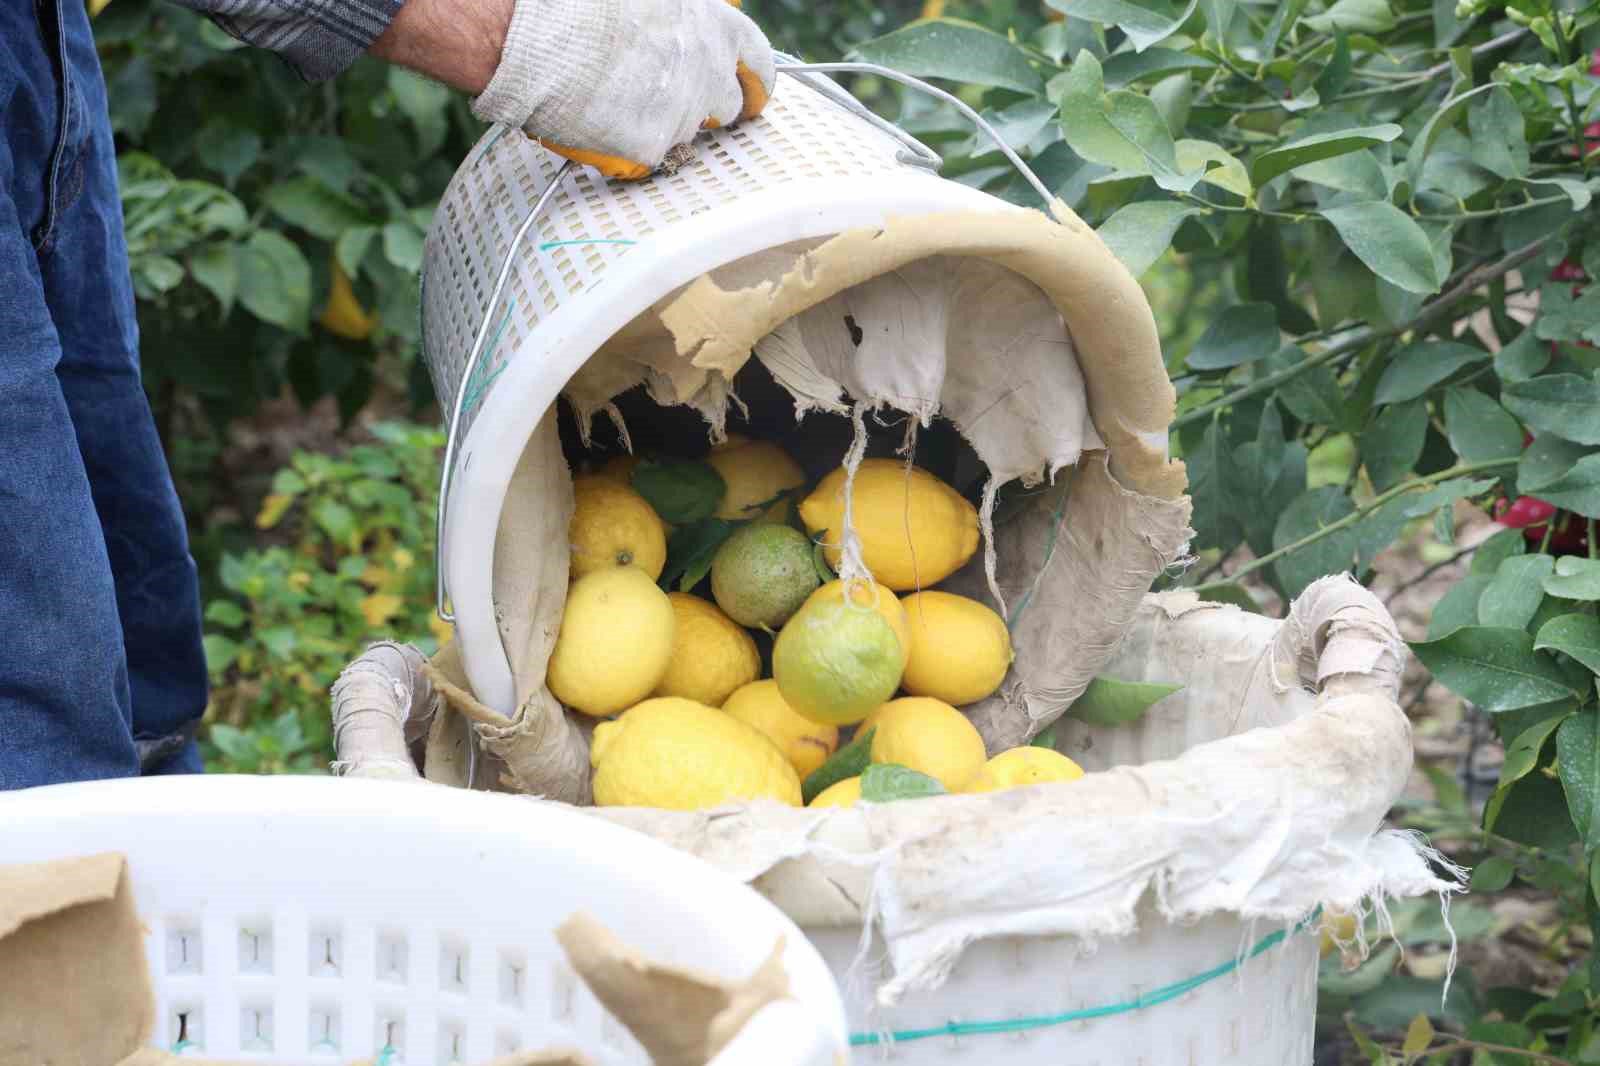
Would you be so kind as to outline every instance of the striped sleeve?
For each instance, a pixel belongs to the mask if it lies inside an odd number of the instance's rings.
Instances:
[[[207,15],[223,30],[244,43],[279,53],[306,81],[319,82],[337,75],[359,58],[388,27],[404,0],[176,0],[181,5]]]

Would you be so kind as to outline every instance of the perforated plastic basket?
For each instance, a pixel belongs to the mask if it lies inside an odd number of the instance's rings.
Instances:
[[[657,301],[707,272],[760,251],[884,222],[888,217],[945,211],[1014,212],[1021,208],[937,175],[938,155],[872,114],[816,71],[851,65],[818,65],[782,74],[761,118],[700,136],[692,161],[675,172],[636,182],[608,182],[593,171],[570,165],[519,133],[496,128],[479,143],[447,188],[428,236],[422,280],[423,352],[437,394],[450,411],[450,441],[440,495],[440,612],[454,622],[465,668],[478,699],[506,713],[515,709],[512,673],[497,630],[491,592],[495,534],[508,483],[536,423],[528,414],[548,409],[565,383],[608,338]],[[489,308],[503,270],[504,290]],[[1038,180],[1006,149],[1029,180]]]
[[[782,938],[795,999],[766,1007],[716,1060],[718,1066],[834,1066],[845,1039],[844,1013],[834,981],[818,953],[788,919],[748,887],[647,837],[562,809],[536,807],[513,797],[385,782],[216,776],[64,785],[0,795],[0,864],[33,862],[107,851],[127,855],[136,905],[145,924],[158,1008],[154,1042],[186,1055],[277,1063],[343,1063],[380,1054],[387,1066],[478,1066],[498,1054],[560,1046],[579,1048],[603,1066],[648,1063],[642,1049],[569,969],[552,930],[576,911],[584,910],[649,958],[730,979],[748,978]]]

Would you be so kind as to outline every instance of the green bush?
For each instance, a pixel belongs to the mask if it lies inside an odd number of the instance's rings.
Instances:
[[[354,446],[344,457],[301,452],[274,479],[255,524],[282,543],[221,557],[220,582],[227,592],[206,605],[206,653],[214,689],[203,745],[210,769],[225,772],[324,771],[333,755],[329,726],[328,691],[341,669],[367,642],[382,638],[407,640],[432,653],[450,629],[434,615],[434,505],[442,432],[390,422],[373,427],[377,443]]]

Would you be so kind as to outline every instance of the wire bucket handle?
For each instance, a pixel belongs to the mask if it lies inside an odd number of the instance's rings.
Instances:
[[[897,157],[901,163],[937,172],[944,162],[936,152],[869,108],[829,78],[818,75],[850,73],[872,75],[917,89],[951,106],[988,137],[1047,205],[1054,197],[1045,184],[987,120],[959,98],[923,80],[877,64],[862,62],[805,63],[779,52],[776,70],[808,85],[845,110],[861,118],[897,140],[903,146]],[[435,534],[436,612],[442,621],[454,623],[445,574],[446,517],[464,401],[515,260],[516,252],[575,163],[564,161],[512,236],[453,397],[441,472]]]

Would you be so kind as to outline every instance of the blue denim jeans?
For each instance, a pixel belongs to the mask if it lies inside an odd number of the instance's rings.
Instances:
[[[197,581],[181,510],[141,381],[134,299],[129,274],[106,92],[83,0],[0,0],[0,634],[0,789],[155,772],[197,772],[202,768],[191,734],[207,698]]]

